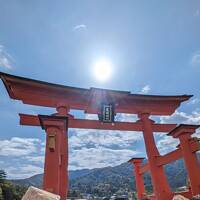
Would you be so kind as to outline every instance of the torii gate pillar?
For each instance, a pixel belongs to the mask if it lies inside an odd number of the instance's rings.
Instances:
[[[47,135],[46,136],[46,142],[45,161],[44,170],[43,185],[43,189],[50,192],[60,195],[61,199],[62,200],[66,200],[67,196],[68,186],[68,175],[67,171],[68,165],[68,138],[67,134],[68,122],[68,117],[60,116],[53,116],[39,115],[40,123],[42,128],[45,129]]]
[[[164,170],[162,166],[157,166],[157,157],[161,156],[160,155],[156,146],[153,134],[152,125],[153,121],[149,119],[149,114],[147,113],[143,113],[139,115],[139,116],[143,125],[143,135],[146,148],[146,152],[148,157],[149,162],[149,166],[151,174],[152,182],[155,195],[157,199],[162,200],[167,200],[172,199],[172,194],[165,175]]]
[[[192,193],[193,196],[200,194],[200,168],[198,160],[196,153],[192,151],[191,144],[192,140],[195,141],[191,136],[199,126],[200,125],[188,125],[182,124],[180,125],[169,133],[168,135],[175,137],[173,138],[178,138],[180,142],[180,145],[187,170],[190,182]]]
[[[134,165],[135,178],[137,193],[138,200],[142,200],[143,195],[145,192],[145,188],[143,178],[141,172],[140,174],[140,169],[142,162],[145,159],[143,158],[133,158],[128,161]]]

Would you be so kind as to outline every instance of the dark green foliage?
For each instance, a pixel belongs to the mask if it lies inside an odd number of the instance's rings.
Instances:
[[[165,173],[166,171],[168,181],[172,190],[173,191],[177,191],[175,190],[179,187],[185,186],[187,182],[187,173],[185,168],[184,161],[182,160],[178,160],[171,164],[166,165],[165,168]]]
[[[0,184],[1,184],[5,181],[6,177],[6,172],[4,170],[0,170]]]
[[[6,173],[2,170],[0,170],[0,200],[21,200],[23,195],[24,195],[27,189],[26,187],[20,185],[16,185],[13,183],[7,180],[6,179]]]
[[[68,193],[67,197],[70,198],[68,197],[73,198],[74,197],[75,198],[79,198],[79,199],[83,198],[81,194],[80,195],[80,191],[76,190],[69,190]]]
[[[5,200],[3,198],[2,189],[0,186],[0,200]]]
[[[18,185],[16,185],[8,181],[6,181],[2,186],[2,195],[4,200],[21,200],[27,189],[28,188]]]

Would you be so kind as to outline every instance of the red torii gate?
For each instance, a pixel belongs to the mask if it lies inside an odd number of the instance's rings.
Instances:
[[[72,87],[49,83],[17,76],[10,75],[5,73],[0,73],[0,76],[6,88],[10,98],[20,100],[26,104],[41,106],[51,107],[55,108],[57,112],[51,115],[36,115],[38,116],[30,115],[20,114],[20,124],[23,125],[40,126],[45,130],[47,135],[46,140],[46,148],[44,173],[43,188],[46,190],[60,195],[62,200],[66,200],[66,194],[68,190],[68,176],[67,172],[68,164],[68,138],[67,134],[68,128],[104,129],[113,130],[142,131],[144,138],[154,190],[157,199],[162,200],[169,200],[173,195],[170,190],[162,165],[158,166],[156,163],[156,157],[159,157],[160,155],[154,141],[153,132],[169,132],[176,127],[176,124],[157,124],[148,117],[151,115],[171,115],[183,101],[187,101],[192,95],[172,96],[140,95],[128,92],[100,89],[95,88],[85,89]],[[140,119],[136,122],[124,122],[104,123],[97,120],[76,119],[71,115],[69,113],[70,109],[74,109],[83,110],[87,113],[94,114],[101,114],[101,102],[109,102],[114,104],[115,108],[115,113],[124,113],[137,114]]]
[[[171,131],[168,135],[179,139],[180,143],[177,147],[177,149],[173,151],[162,156],[160,156],[156,157],[156,165],[159,167],[167,164],[182,158],[184,159],[189,178],[190,182],[190,187],[188,191],[181,192],[177,192],[174,194],[181,194],[186,197],[190,199],[194,196],[200,194],[200,168],[197,157],[196,152],[200,150],[200,139],[193,137],[192,139],[191,135],[195,132],[196,129],[200,127],[199,125],[192,125],[180,124],[180,125]],[[136,181],[136,185],[138,197],[138,200],[142,200],[142,198],[145,193],[145,187],[142,175],[146,172],[150,170],[150,164],[147,162],[146,164],[142,165],[144,158],[133,158],[128,161],[134,165],[134,172]],[[151,199],[155,199],[155,195],[151,195]]]

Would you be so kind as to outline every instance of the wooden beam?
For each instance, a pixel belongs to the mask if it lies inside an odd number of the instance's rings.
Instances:
[[[182,153],[180,148],[177,149],[171,152],[157,158],[157,164],[158,166],[162,166],[170,163],[182,158]],[[200,150],[200,146],[199,139],[195,138],[192,138],[194,139],[190,141],[191,151],[195,153],[196,152]],[[148,171],[149,171],[149,164],[147,163],[141,167],[140,170],[140,174],[142,174]]]
[[[192,140],[190,142],[191,151],[194,152],[199,151],[200,149],[200,139],[198,138],[192,138]]]
[[[165,155],[161,156],[157,158],[157,165],[160,166],[164,165],[179,159],[182,157],[181,149],[177,149]],[[141,167],[140,170],[140,174],[142,174],[148,171],[149,171],[149,163],[147,163]]]
[[[123,122],[107,123],[103,123],[97,120],[77,119],[69,118],[69,122],[68,127],[71,128],[90,129],[110,130],[132,131],[141,131],[143,130],[142,123],[140,122]],[[20,118],[20,125],[35,126],[40,126],[40,122],[38,116],[35,115],[19,114]],[[156,132],[167,132],[171,131],[175,126],[176,128],[176,124],[152,124],[153,131]]]
[[[179,146],[179,148],[163,156],[159,157],[158,157],[157,161],[157,165],[160,166],[173,162],[181,158],[182,158],[182,152],[180,148]],[[193,152],[198,152],[196,151],[200,150],[200,145],[199,140],[194,138],[194,139],[190,141],[190,145],[192,153]]]
[[[128,113],[133,114],[144,113],[148,113],[152,115],[169,115],[173,114],[175,110],[179,107],[181,103],[190,99],[192,95],[165,96],[155,95],[133,94],[128,91],[122,91],[94,88],[86,89],[67,86],[36,80],[23,77],[15,76],[8,74],[0,72],[0,78],[3,82],[5,86],[10,97],[17,100],[21,100],[22,102],[27,104],[34,105],[57,108],[57,106],[61,103],[72,109],[84,110],[87,113],[99,114],[101,103],[111,100],[115,105],[115,113]]]
[[[157,158],[157,165],[160,166],[173,162],[181,158],[182,156],[181,148],[180,150],[179,148],[171,152],[166,154],[166,155],[161,156]]]
[[[142,174],[148,171],[149,171],[149,163],[147,163],[143,165],[140,169],[140,174]]]

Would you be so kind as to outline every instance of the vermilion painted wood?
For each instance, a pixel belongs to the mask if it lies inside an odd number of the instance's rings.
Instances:
[[[160,166],[168,164],[182,158],[183,157],[182,152],[180,148],[179,146],[179,148],[171,152],[161,156],[157,157],[157,165]],[[200,150],[200,145],[199,140],[195,139],[197,138],[192,138],[192,140],[190,140],[190,148],[192,152],[196,152]],[[148,163],[144,164],[144,165],[140,167],[140,173],[142,174],[148,171],[149,171],[149,164]]]
[[[195,137],[191,139],[190,140],[190,146],[191,152],[195,153],[194,152],[196,153],[196,152],[200,150],[200,139]]]
[[[24,103],[34,105],[44,106],[57,108],[59,104],[63,104],[70,109],[78,109],[83,110],[88,113],[93,113],[97,114],[100,113],[100,109],[101,103],[107,101],[115,103],[115,109],[116,113],[131,113],[135,114],[142,113],[148,113],[152,115],[170,115],[174,112],[181,102],[188,100],[193,95],[171,96],[142,95],[132,94],[129,92],[118,91],[102,89],[95,88],[85,89],[72,87],[49,83],[41,81],[11,75],[3,73],[0,73],[0,78],[2,79],[10,97],[14,99],[20,100]]]
[[[103,123],[97,120],[77,119],[72,118],[70,119],[69,117],[69,121],[68,128],[72,128],[91,129],[112,130],[134,131],[143,131],[143,127],[141,122],[116,122],[112,124],[110,123]],[[39,121],[38,116],[34,115],[23,114],[19,114],[20,118],[20,125],[35,126],[40,126],[40,122]],[[156,124],[152,124],[152,128],[155,133],[158,132],[163,132],[165,133],[170,131],[176,127],[176,124],[158,124],[154,123]]]
[[[181,158],[182,157],[182,153],[180,149],[177,149],[165,155],[159,156],[155,159],[158,159],[156,160],[157,166],[162,166],[168,164]],[[139,169],[140,174],[142,174],[148,171],[149,171],[149,163],[147,163],[140,167],[140,171]]]
[[[177,160],[181,158],[182,157],[182,153],[180,149],[177,149],[173,151],[162,156],[159,156],[157,159],[157,165],[160,166],[168,164]]]
[[[157,199],[166,200],[172,199],[173,195],[170,190],[169,183],[168,185],[167,179],[165,175],[164,170],[162,166],[157,166],[157,157],[160,156],[160,155],[156,146],[155,141],[153,136],[153,132],[151,124],[151,120],[149,118],[149,114],[145,114],[145,113],[140,115],[141,119],[141,120],[143,123],[143,135],[146,149],[147,157],[148,155],[149,167],[150,171],[153,185],[154,192],[157,198]]]
[[[67,117],[63,117],[49,116],[40,115],[39,117],[41,125],[45,130],[47,135],[46,139],[45,160],[44,170],[43,185],[44,190],[60,195],[61,199],[62,200],[66,200],[67,193],[68,189],[68,173],[67,175],[68,167],[68,142],[67,129],[68,119]],[[53,152],[48,148],[49,139],[48,135],[52,135],[50,134],[55,134],[55,140],[56,142],[55,149]]]
[[[186,125],[182,124],[180,125],[169,133],[168,135],[170,135],[174,137],[174,138],[178,138],[180,142],[180,145],[185,163],[189,177],[190,182],[191,186],[192,194],[195,195],[200,194],[200,168],[197,156],[195,152],[192,152],[191,147],[191,136],[195,131],[196,129],[200,127],[199,125]]]
[[[142,174],[148,171],[149,171],[149,163],[148,163],[144,164],[144,165],[140,167],[139,173]]]
[[[128,161],[134,165],[134,172],[136,172],[132,174],[135,174],[136,185],[137,193],[138,200],[142,200],[143,194],[145,194],[145,188],[143,179],[142,174],[139,173],[140,168],[142,163],[144,159],[145,158],[133,158],[130,160]]]

